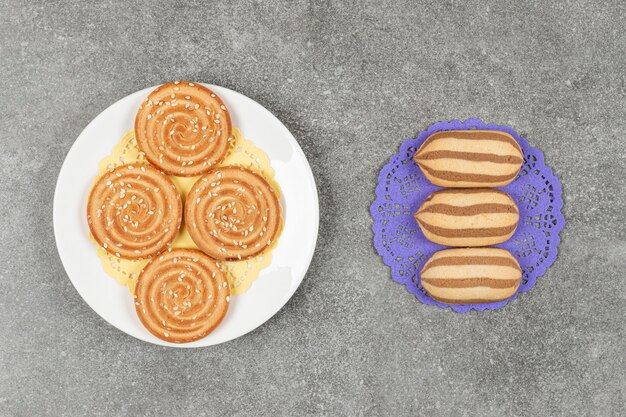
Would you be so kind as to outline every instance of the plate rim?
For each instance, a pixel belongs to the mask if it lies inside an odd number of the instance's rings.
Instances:
[[[67,265],[59,245],[60,214],[59,189],[64,171],[68,169],[68,161],[77,148],[77,144],[82,135],[108,111],[130,96],[146,91],[151,91],[163,84],[137,90],[120,98],[98,113],[81,131],[73,142],[66,154],[57,175],[54,191],[52,212],[53,230],[56,250],[66,275],[72,285],[81,298],[98,317],[117,330],[140,341],[158,346],[190,349],[195,348],[204,348],[230,342],[250,333],[269,321],[273,317],[289,302],[302,283],[308,271],[316,249],[319,236],[319,222],[320,218],[319,203],[319,193],[313,172],[306,155],[289,129],[283,124],[281,120],[268,109],[253,99],[230,88],[201,82],[191,81],[211,89],[215,88],[225,90],[245,100],[250,101],[264,109],[271,118],[288,133],[287,138],[294,150],[303,159],[307,178],[311,186],[314,205],[313,216],[314,223],[313,236],[311,240],[311,248],[305,257],[304,267],[302,276],[298,278],[297,284],[286,293],[287,295],[282,303],[278,303],[265,320],[234,337],[218,342],[200,346],[185,344],[174,344],[154,337],[156,340],[146,340],[134,334],[129,333],[114,324],[96,310],[75,284],[68,271]]]

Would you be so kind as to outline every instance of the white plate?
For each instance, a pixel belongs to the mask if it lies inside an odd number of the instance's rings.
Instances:
[[[136,315],[132,298],[126,287],[120,285],[103,271],[94,246],[87,236],[89,232],[86,217],[86,199],[100,160],[111,153],[112,148],[127,131],[133,128],[135,115],[140,103],[155,87],[139,91],[124,98],[107,108],[88,125],[73,144],[62,166],[55,189],[53,219],[56,242],[62,263],[75,288],[91,308],[109,323],[128,334],[144,341],[165,346],[188,347],[200,347],[218,344],[234,339],[251,331],[269,319],[281,309],[298,288],[309,266],[316,244],[319,220],[318,196],[312,172],[304,154],[292,135],[284,125],[266,109],[248,97],[223,87],[205,85],[217,93],[229,108],[234,126],[241,130],[244,137],[251,140],[268,154],[283,195],[284,229],[272,254],[272,262],[244,294],[233,297],[227,316],[216,330],[203,339],[188,344],[172,344],[156,338],[142,326]]]

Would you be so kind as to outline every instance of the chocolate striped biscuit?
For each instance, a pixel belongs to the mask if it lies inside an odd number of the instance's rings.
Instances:
[[[421,169],[428,180],[438,186],[454,188],[482,188],[503,186],[513,181],[516,177],[523,163],[523,156],[520,146],[512,136],[505,132],[494,130],[459,130],[457,131],[440,131],[429,136],[416,153],[414,159]]]
[[[506,250],[495,248],[458,248],[443,250],[435,253],[426,263],[421,271],[421,285],[434,300],[449,304],[469,304],[486,303],[504,300],[514,295],[520,285],[522,272],[517,260]]]
[[[435,192],[429,196],[414,215],[417,222],[426,238],[435,243],[447,246],[467,247],[488,246],[504,242],[512,236],[517,226],[519,219],[519,211],[513,199],[505,192],[494,189],[447,189]]]

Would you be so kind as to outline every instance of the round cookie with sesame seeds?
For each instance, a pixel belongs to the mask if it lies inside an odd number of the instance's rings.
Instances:
[[[230,287],[225,273],[220,269],[215,261],[198,250],[188,249],[170,249],[148,263],[139,276],[134,296],[137,315],[146,329],[160,339],[175,343],[187,343],[203,338],[213,331],[222,321],[228,310],[230,302]]]
[[[196,176],[206,173],[223,160],[231,148],[233,141],[231,119],[227,108],[222,100],[211,90],[199,84],[183,81],[176,81],[162,85],[150,93],[139,109],[135,119],[135,134],[138,146],[149,162],[168,174],[186,177]]]
[[[120,166],[107,172],[97,179],[90,192],[87,205],[87,218],[90,231],[95,241],[109,253],[123,259],[147,259],[165,250],[177,235],[182,221],[182,203],[180,195],[171,179],[159,170],[147,164],[129,164]]]
[[[206,174],[193,185],[187,197],[185,208],[185,221],[188,233],[199,248],[214,259],[226,261],[249,259],[263,252],[270,247],[279,234],[282,222],[282,209],[276,193],[270,184],[261,176],[248,169],[237,166],[218,167]]]

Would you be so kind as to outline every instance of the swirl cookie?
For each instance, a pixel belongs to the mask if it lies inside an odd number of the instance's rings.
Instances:
[[[416,153],[414,159],[421,169],[428,180],[438,186],[454,188],[470,188],[499,187],[510,183],[515,179],[523,163],[523,155],[520,147],[516,140],[508,133],[495,130],[460,130],[458,131],[441,131],[429,136]]]
[[[174,239],[179,229],[182,218],[182,204],[180,196],[173,182],[165,174],[146,164],[120,166],[102,175],[92,187],[87,203],[87,220],[92,235],[96,242],[108,252],[121,258],[130,259],[142,259],[152,257],[165,249]]]
[[[174,343],[183,343],[201,339],[213,331],[221,322],[227,313],[230,300],[230,287],[225,274],[217,265],[215,261],[199,251],[190,249],[174,249],[165,252],[148,263],[139,276],[135,292],[135,306],[138,317],[147,330],[159,338]]]
[[[519,219],[519,211],[513,199],[505,192],[494,189],[449,189],[435,192],[429,196],[414,215],[419,226],[427,239],[438,244],[448,246],[489,246],[504,242],[512,236],[516,229]]]
[[[254,257],[270,246],[277,236],[281,225],[281,208],[276,193],[264,178],[245,168],[233,166],[217,168],[205,175],[194,184],[188,195],[185,210],[185,221],[191,238],[203,252],[215,259],[222,260],[240,260]]]
[[[216,164],[223,160],[229,150],[232,139],[232,127],[228,110],[220,98],[212,91],[199,84],[181,81],[168,83],[154,90],[141,105],[135,119],[135,134],[138,146],[150,163],[171,175],[182,176],[196,176],[207,172]]]
[[[522,272],[517,260],[506,250],[494,248],[459,248],[455,249],[448,249],[437,252],[428,260],[421,271],[421,285],[433,299],[448,304],[473,304],[493,302],[504,300],[514,295],[520,285]]]

